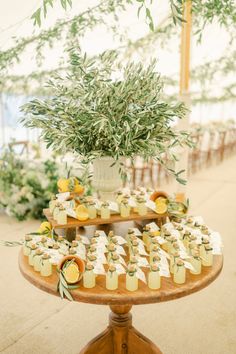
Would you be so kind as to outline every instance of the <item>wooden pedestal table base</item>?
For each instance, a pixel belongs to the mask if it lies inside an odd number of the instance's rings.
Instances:
[[[85,348],[81,350],[80,354],[97,354],[95,353],[104,354],[163,354],[151,341],[136,330],[132,325],[132,316],[130,312],[132,305],[111,305],[110,307],[112,311],[110,315],[109,324],[108,328],[99,335],[89,342]]]
[[[214,280],[215,280],[221,271],[223,264],[223,256],[214,256],[213,267],[202,267],[202,273],[199,275],[193,275],[187,272],[185,284],[180,285],[174,284],[171,278],[162,277],[161,288],[158,290],[150,290],[144,282],[139,282],[139,287],[137,291],[129,292],[126,288],[125,275],[119,275],[119,289],[114,291],[110,291],[105,288],[105,276],[100,275],[96,277],[96,286],[91,289],[85,289],[81,283],[79,288],[71,291],[74,301],[103,305],[109,305],[112,311],[110,315],[110,322],[108,328],[102,333],[90,342],[79,354],[160,354],[161,352],[152,342],[140,333],[132,326],[130,309],[132,305],[156,303],[176,299],[193,293],[207,286]],[[28,264],[28,257],[23,255],[23,250],[21,250],[19,256],[19,267],[24,277],[34,285],[40,289],[49,293],[59,296],[57,290],[58,276],[55,268],[53,274],[48,277],[43,277]]]

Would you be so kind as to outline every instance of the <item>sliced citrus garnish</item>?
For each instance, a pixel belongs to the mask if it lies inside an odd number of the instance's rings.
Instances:
[[[75,263],[72,263],[66,267],[63,271],[64,276],[67,283],[73,284],[78,282],[79,281],[80,273],[78,267],[79,266]]]
[[[89,217],[88,211],[86,207],[83,205],[79,205],[76,209],[76,213],[78,220],[82,221],[86,221]]]
[[[156,206],[156,213],[159,214],[164,214],[167,210],[167,205],[164,203],[157,203]]]

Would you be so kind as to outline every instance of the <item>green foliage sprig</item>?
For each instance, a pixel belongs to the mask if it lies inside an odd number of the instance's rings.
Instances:
[[[67,260],[63,265],[62,269],[58,271],[59,277],[57,288],[57,290],[59,293],[61,298],[63,299],[64,297],[71,301],[73,301],[73,298],[70,292],[70,290],[76,289],[79,288],[79,284],[72,285],[67,283],[64,273],[65,270],[69,265],[74,263],[76,261],[73,259],[69,260]]]
[[[46,18],[49,5],[52,9],[56,0],[43,0],[43,5],[36,10],[31,17],[32,21],[33,19],[34,25],[42,26],[41,25],[41,16],[43,15],[44,18]],[[68,7],[72,7],[72,0],[60,0],[61,6],[65,9],[63,10],[67,10]]]
[[[163,86],[160,76],[155,70],[155,60],[146,69],[140,64],[132,63],[123,68],[121,76],[117,79],[113,79],[117,73],[114,65],[116,56],[113,52],[102,54],[98,60],[90,59],[73,50],[70,52],[71,68],[65,77],[58,76],[55,80],[50,80],[48,84],[54,92],[54,97],[43,100],[35,99],[23,106],[22,110],[26,114],[22,121],[29,128],[41,128],[43,139],[47,142],[47,146],[62,152],[74,152],[80,155],[86,163],[99,156],[111,156],[118,161],[123,157],[133,158],[138,155],[146,159],[153,157],[164,163],[161,159],[161,154],[177,145],[191,144],[187,132],[178,133],[169,125],[177,118],[183,118],[186,110],[182,103],[168,104],[162,100],[162,90]],[[175,175],[178,180],[179,175]]]
[[[109,27],[106,16],[113,15],[115,23],[117,23],[117,19],[116,12],[124,8],[125,0],[103,0],[97,5],[79,14],[68,20],[60,20],[52,27],[37,34],[24,38],[16,39],[14,46],[4,51],[0,51],[0,70],[5,70],[14,64],[21,61],[21,54],[31,45],[36,45],[35,54],[39,67],[43,59],[43,50],[48,47],[52,48],[53,46],[57,45],[59,41],[66,39],[65,47],[70,47],[78,43],[78,39],[84,35],[86,31],[91,30],[99,24],[104,24],[108,29],[118,32],[115,25],[111,26],[112,20],[109,21]]]

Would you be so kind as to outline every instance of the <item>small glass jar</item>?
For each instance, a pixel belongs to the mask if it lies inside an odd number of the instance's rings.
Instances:
[[[43,236],[42,236],[39,243],[39,246],[46,248],[47,248],[47,237]]]
[[[206,225],[202,225],[200,229],[201,229],[201,233],[204,235],[208,236],[209,234],[209,230],[207,226]]]
[[[93,264],[89,263],[87,263],[84,274],[83,275],[83,284],[84,288],[94,288],[96,284],[96,276],[94,272],[94,268]]]
[[[126,239],[128,246],[130,246],[131,236],[137,237],[135,235],[135,234],[134,230],[130,228],[129,227],[127,234],[126,235]]]
[[[130,241],[129,248],[129,252],[132,253],[132,249],[138,247],[139,243],[137,238],[135,237],[136,238],[132,238]]]
[[[43,251],[39,249],[37,249],[33,257],[33,266],[35,271],[39,272],[41,271],[41,267],[42,259]]]
[[[212,246],[211,248],[210,244],[207,244],[205,247],[205,255],[202,260],[202,265],[205,266],[212,266],[213,262],[213,255],[212,250],[213,252]]]
[[[175,236],[171,235],[168,240],[169,244],[168,245],[168,252],[171,253],[174,251],[173,246],[173,245],[177,243],[177,240]]]
[[[69,255],[76,255],[77,251],[76,248],[72,247],[69,249]]]
[[[30,246],[32,242],[32,237],[30,235],[26,235],[25,238],[25,240],[23,246],[23,253],[25,256],[29,256],[29,255],[31,251]]]
[[[43,254],[41,261],[41,267],[40,272],[41,276],[47,277],[48,276],[52,275],[52,265],[50,261],[50,255],[46,254]]]
[[[68,247],[63,236],[58,236],[57,243],[59,245],[61,253],[65,255],[67,252],[68,251]]]
[[[136,274],[137,272],[137,267],[135,265],[131,264],[129,264],[127,269],[126,278],[126,289],[129,291],[136,291],[138,288],[138,279]]]
[[[151,241],[149,245],[149,251],[151,252],[155,246],[158,246],[159,249],[159,243],[156,237],[152,237],[150,241]]]
[[[130,211],[131,209],[129,203],[127,199],[123,199],[120,204],[120,213],[121,217],[122,217],[126,218],[130,216]]]
[[[54,209],[57,203],[57,199],[55,195],[53,196],[52,197],[49,203],[49,210],[52,215],[54,210]]]
[[[178,224],[177,223],[176,230],[179,232],[180,236],[180,240],[183,240],[184,230],[182,225]]]
[[[188,248],[189,243],[189,239],[191,235],[191,233],[190,232],[186,230],[184,233],[183,238],[183,242],[185,247]]]
[[[150,289],[155,290],[159,289],[161,285],[161,280],[159,270],[160,272],[160,270],[157,264],[153,264],[150,268],[150,271],[148,275],[148,286]]]
[[[110,230],[112,231],[109,231],[108,236],[107,237],[109,241],[113,236],[114,238],[114,231]]]
[[[206,252],[205,247],[209,245],[210,243],[209,244],[209,239],[204,237],[203,239],[202,237],[202,244],[200,246],[200,256],[203,260],[206,256]]]
[[[158,263],[158,265],[161,260],[161,258],[158,252],[154,252],[154,249],[150,255],[149,262],[150,266],[157,263]]]
[[[193,227],[194,225],[194,219],[193,221],[192,217],[188,217],[186,220],[186,225],[190,227]]]
[[[144,226],[142,236],[143,241],[146,246],[147,244],[148,236],[151,229],[149,225],[145,225],[147,226]]]
[[[167,253],[169,250],[169,238],[171,237],[171,233],[169,231],[165,231],[163,235],[164,238],[166,242],[165,243],[164,242],[162,246],[163,250],[165,250]]]
[[[89,219],[95,219],[97,216],[97,210],[95,205],[96,205],[94,201],[90,201],[87,206],[88,211]]]
[[[106,274],[106,289],[111,290],[116,290],[118,287],[118,275],[116,269],[116,267],[112,264],[110,264],[108,270]]]
[[[110,214],[109,203],[105,202],[103,202],[101,206],[101,219],[110,219]]]
[[[180,256],[179,252],[175,252],[171,254],[170,257],[170,273],[173,274],[174,274],[174,269],[175,265],[180,258]]]
[[[136,246],[134,246],[134,247],[130,249],[130,257],[134,256],[135,257],[139,257],[140,256],[138,247]]]
[[[87,254],[87,261],[88,259],[89,263],[93,263],[97,261],[97,256],[96,255],[89,252]]]
[[[198,230],[201,229],[201,224],[197,221],[195,221],[194,224],[194,228]]]
[[[29,265],[33,266],[34,265],[33,261],[33,258],[37,249],[37,245],[35,244],[31,244],[30,248],[30,252],[28,257],[28,261]]]
[[[140,216],[144,216],[147,215],[147,208],[145,199],[141,197],[140,197],[138,198],[137,199],[137,211]]]
[[[59,209],[61,205],[58,201],[55,205],[53,212],[53,219],[56,220],[57,220],[57,214],[59,213]]]
[[[152,241],[156,236],[156,235],[154,231],[150,231],[148,234],[147,238],[147,242],[146,245],[147,251],[150,251],[150,247],[152,243]]]
[[[185,283],[186,279],[186,270],[184,264],[184,262],[180,259],[178,260],[177,260],[175,265],[174,268],[174,272],[173,281],[177,284],[181,284]]]
[[[110,258],[110,263],[120,263],[120,259],[119,255],[115,252],[113,253],[111,253]]]
[[[62,205],[61,207],[60,205],[59,210],[56,216],[56,218],[57,224],[62,225],[66,225],[67,223],[67,214],[65,209]]]
[[[120,206],[121,202],[123,198],[123,194],[122,191],[118,191],[117,194],[116,198],[116,202],[120,208]]]
[[[199,251],[198,249],[196,249],[192,250],[192,252],[191,263],[194,269],[195,270],[190,270],[191,275],[192,274],[196,274],[195,275],[201,274],[201,266],[202,264]]]

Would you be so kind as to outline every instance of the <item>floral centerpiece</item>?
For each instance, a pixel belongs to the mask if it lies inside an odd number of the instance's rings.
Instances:
[[[124,172],[123,158],[131,158],[131,160],[136,156],[143,156],[146,160],[150,158],[159,160],[163,164],[162,153],[168,151],[176,145],[191,144],[187,132],[177,132],[171,124],[175,119],[184,117],[186,109],[182,103],[168,103],[163,100],[162,95],[163,84],[159,74],[155,70],[156,62],[154,61],[145,69],[142,64],[129,64],[122,68],[115,65],[115,54],[111,52],[105,53],[94,59],[90,59],[79,51],[71,50],[70,55],[70,66],[67,73],[63,76],[58,76],[47,82],[53,96],[42,100],[35,99],[24,105],[22,109],[26,114],[22,121],[27,127],[40,128],[44,139],[53,149],[64,153],[70,151],[78,154],[86,164],[93,160],[95,168],[94,175],[94,184],[97,189],[105,191],[114,190],[119,186],[117,172]],[[178,172],[171,170],[179,182],[183,182]]]
[[[57,193],[58,167],[54,160],[47,160],[43,162],[37,161],[29,161],[23,160],[16,156],[13,151],[5,151],[0,157],[0,206],[4,208],[8,215],[14,216],[19,220],[23,220],[30,218],[41,219],[43,208],[47,207],[52,194]]]

